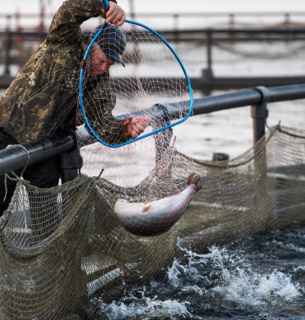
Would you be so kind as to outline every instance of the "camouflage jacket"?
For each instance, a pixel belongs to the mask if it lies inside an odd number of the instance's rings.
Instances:
[[[102,0],[67,0],[61,6],[54,17],[46,39],[39,47],[37,51],[20,71],[0,100],[0,126],[20,143],[36,141],[54,134],[67,120],[68,115],[76,108],[78,99],[78,84],[81,65],[86,48],[86,37],[81,33],[80,25],[87,19],[101,15],[102,5]],[[99,136],[108,143],[114,143],[108,139],[114,129],[117,134],[117,143],[125,142],[128,138],[124,134],[127,128],[123,121],[118,121],[114,119],[111,112],[107,112],[100,127]],[[116,99],[109,99],[109,106],[103,106],[107,110],[112,110]]]

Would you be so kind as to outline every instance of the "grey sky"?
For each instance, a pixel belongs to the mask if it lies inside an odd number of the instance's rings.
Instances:
[[[224,12],[231,11],[305,11],[305,0],[165,0],[167,1],[161,0],[134,0],[134,5],[137,12],[183,12],[187,11],[192,12],[207,12],[222,11]],[[0,0],[1,13],[14,13],[18,7],[22,13],[25,12],[38,12],[40,0]],[[129,0],[118,0],[119,5],[124,8],[126,12],[129,12]],[[49,9],[56,10],[63,1],[61,0],[45,0],[53,2]]]
[[[305,13],[305,0],[133,0],[136,13],[178,13],[183,16],[184,12],[197,13],[202,13],[219,12],[226,13],[249,12],[277,12],[281,13],[292,12],[301,12]],[[21,14],[32,13],[39,15],[40,0],[0,0],[0,30],[4,29],[9,25],[14,29],[18,24],[14,18],[9,22],[3,14],[14,14],[18,8]],[[175,23],[173,17],[158,17],[149,18],[140,16],[135,19],[153,28],[164,28],[168,27],[172,28]],[[204,24],[214,25],[209,18],[198,17],[195,19],[182,19],[179,20],[179,27],[203,27]],[[45,20],[45,26],[48,27],[51,21],[52,16],[64,0],[44,0],[47,4],[47,8],[46,13],[51,16]],[[19,25],[25,28],[31,29],[36,27],[39,23],[38,17],[34,18],[21,19]],[[126,11],[128,19],[131,19],[130,12],[130,0],[117,0],[121,7]],[[89,29],[97,24],[91,20],[82,26]],[[273,23],[273,19],[267,18],[269,20],[256,20],[263,25],[267,23]],[[305,20],[305,14],[300,19]],[[217,27],[217,20],[215,25]]]

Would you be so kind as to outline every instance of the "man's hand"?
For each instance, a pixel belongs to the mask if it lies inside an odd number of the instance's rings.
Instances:
[[[150,120],[149,118],[139,117],[133,117],[127,127],[127,134],[133,138],[135,138],[137,137],[144,132],[145,129],[148,125]]]
[[[125,21],[126,20],[126,16],[124,10],[118,5],[114,2],[109,2],[109,9],[106,15],[106,22],[109,23],[113,24],[117,26],[118,26],[122,25]]]

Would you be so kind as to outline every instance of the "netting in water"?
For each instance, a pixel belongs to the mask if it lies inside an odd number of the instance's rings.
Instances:
[[[37,189],[20,179],[14,196],[8,210],[1,219],[0,268],[0,319],[83,319],[88,313],[90,319],[95,319],[94,310],[90,303],[95,297],[108,302],[121,296],[128,290],[129,286],[163,280],[164,274],[175,258],[184,258],[180,248],[188,248],[199,252],[212,244],[225,242],[273,228],[280,228],[304,221],[305,164],[305,132],[278,126],[270,129],[259,143],[239,157],[228,161],[198,161],[178,152],[172,145],[164,154],[165,159],[156,159],[155,152],[149,154],[155,160],[153,168],[139,166],[125,179],[126,175],[119,180],[114,177],[136,164],[127,161],[130,151],[117,149],[115,172],[109,169],[113,154],[106,156],[103,149],[100,165],[105,167],[105,176],[95,177],[80,176],[72,181],[51,189]],[[189,173],[194,170],[201,176],[202,187],[180,220],[171,228],[162,234],[153,237],[137,236],[125,230],[114,213],[114,206],[118,199],[125,199],[140,203],[170,196],[175,186],[181,190],[186,188]],[[146,155],[149,150],[140,142],[132,147]],[[91,151],[101,149],[100,144],[90,145]],[[83,154],[89,156],[88,149],[84,148]]]

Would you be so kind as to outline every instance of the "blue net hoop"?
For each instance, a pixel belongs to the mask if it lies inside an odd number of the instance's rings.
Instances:
[[[79,101],[82,114],[86,124],[88,128],[92,134],[99,142],[105,146],[112,148],[118,148],[132,143],[153,135],[160,132],[170,128],[178,125],[187,120],[192,113],[193,109],[193,105],[194,101],[191,83],[185,68],[181,60],[175,51],[169,43],[159,34],[154,30],[147,26],[141,23],[129,20],[126,20],[126,23],[133,25],[139,26],[151,32],[164,43],[178,62],[182,70],[187,84],[190,104],[189,109],[186,115],[181,119],[172,123],[157,129],[145,134],[139,136],[126,142],[118,144],[111,144],[107,143],[101,139],[92,127],[88,119],[84,105],[83,96],[83,84],[84,70],[83,66],[80,72],[79,85]],[[93,38],[90,43],[84,55],[83,62],[86,62],[88,58],[90,50],[98,37],[103,32],[104,28],[102,27]]]

